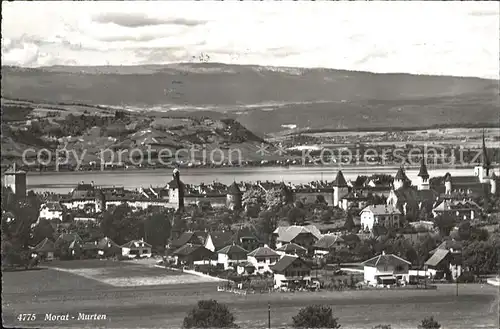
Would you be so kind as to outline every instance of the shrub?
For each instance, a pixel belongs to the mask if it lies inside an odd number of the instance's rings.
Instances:
[[[337,322],[338,318],[333,318],[332,308],[328,306],[324,305],[312,305],[301,309],[297,315],[293,317],[293,326],[296,328],[328,328],[337,329],[341,327]]]
[[[184,319],[183,324],[183,328],[237,328],[237,325],[234,323],[235,319],[234,315],[230,312],[226,305],[220,304],[215,300],[203,300],[198,302],[197,307],[193,308]]]
[[[425,318],[418,327],[418,329],[440,329],[441,327],[441,326],[432,316],[428,318]]]
[[[457,279],[459,283],[472,283],[475,281],[475,277],[473,273],[469,272],[463,272]]]

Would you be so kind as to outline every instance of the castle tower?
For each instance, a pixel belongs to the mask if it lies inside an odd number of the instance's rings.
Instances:
[[[184,185],[180,179],[180,171],[176,168],[173,172],[173,177],[172,181],[168,183],[169,195],[169,203],[177,210],[184,210]]]
[[[403,187],[408,179],[402,167],[400,167],[394,179],[393,186],[394,186],[394,190],[397,190]]]
[[[333,185],[334,192],[333,190],[334,195],[333,202],[334,202],[333,206],[338,207],[340,206],[340,201],[343,197],[349,193],[348,186],[342,171],[338,171],[337,175],[332,185]]]
[[[423,157],[421,163],[420,169],[418,175],[419,179],[420,177],[418,188],[420,190],[428,190],[429,188],[429,176],[426,164],[426,160],[425,157]]]
[[[234,182],[229,186],[226,198],[226,204],[229,209],[234,210],[240,210],[242,207],[242,194],[240,189],[236,182]]]
[[[490,181],[490,174],[489,172],[491,168],[491,164],[489,158],[488,159],[487,149],[485,143],[485,138],[484,131],[483,129],[482,142],[482,149],[481,164],[475,167],[474,169],[474,173],[479,179],[480,183],[489,183]]]
[[[451,174],[448,172],[447,172],[444,177],[445,193],[445,194],[450,195],[452,191],[452,185]]]
[[[21,198],[27,197],[26,196],[27,189],[26,184],[26,172],[22,170],[18,170],[15,162],[12,167],[7,170],[4,174],[4,178],[3,183],[6,188],[10,188],[16,197]]]

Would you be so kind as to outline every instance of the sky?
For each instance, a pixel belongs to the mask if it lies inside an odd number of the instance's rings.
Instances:
[[[270,66],[317,67],[386,73],[404,73],[499,78],[500,8],[496,2],[276,2],[186,2],[176,1],[160,2],[108,1],[52,2],[15,2],[2,2],[2,64],[29,67],[60,65],[77,65],[81,66],[161,64],[202,61]]]

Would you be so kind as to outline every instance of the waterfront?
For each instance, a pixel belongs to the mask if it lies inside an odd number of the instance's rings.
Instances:
[[[394,175],[399,167],[370,167],[292,167],[288,168],[282,167],[251,167],[229,168],[209,168],[181,169],[181,177],[184,182],[190,184],[210,183],[216,181],[225,184],[230,184],[234,181],[282,181],[296,184],[301,183],[306,183],[316,180],[323,180],[332,181],[340,168],[344,174],[345,178],[354,180],[358,175],[387,174]],[[165,186],[171,179],[172,170],[167,168],[151,170],[128,170],[81,172],[55,172],[39,173],[29,172],[27,179],[28,188],[37,191],[49,191],[57,193],[67,193],[78,183],[82,181],[89,183],[93,180],[96,185],[105,187],[120,186],[130,189],[152,186]],[[473,175],[473,168],[452,168],[446,169],[429,169],[430,177],[442,176],[449,171],[452,176]],[[407,175],[411,180],[417,179],[418,168],[405,170]]]

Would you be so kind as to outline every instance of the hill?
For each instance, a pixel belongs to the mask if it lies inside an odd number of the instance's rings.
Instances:
[[[305,69],[231,65],[207,63],[118,67],[67,67],[59,66],[31,69],[12,67],[2,67],[2,96],[11,99],[27,99],[39,102],[72,103],[127,107],[134,110],[165,111],[211,111],[209,116],[221,113],[236,119],[247,128],[259,134],[273,133],[288,129],[285,125],[295,125],[300,129],[346,129],[386,127],[406,127],[411,128],[433,125],[454,125],[497,122],[499,110],[499,81],[473,78],[434,76],[421,76],[405,74],[378,74],[326,69]]]

